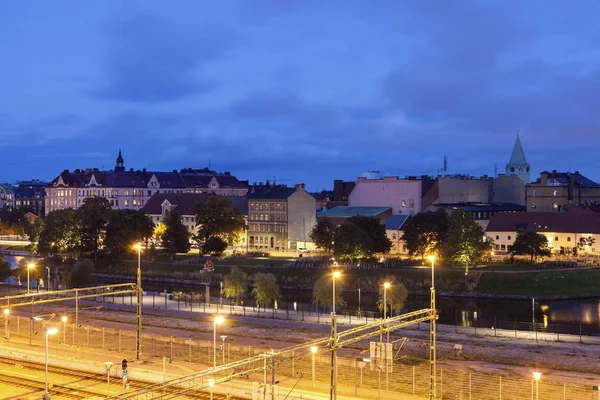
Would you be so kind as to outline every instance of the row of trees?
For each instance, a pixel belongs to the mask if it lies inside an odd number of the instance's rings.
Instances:
[[[330,255],[334,255],[340,258],[347,258],[354,259],[368,257],[378,254],[390,252],[391,247],[391,243],[386,234],[385,226],[380,223],[378,219],[361,216],[355,216],[348,219],[336,227],[328,218],[319,218],[310,235],[311,240],[315,243],[316,247]]]
[[[280,300],[281,294],[276,278],[272,273],[256,273],[252,280],[247,274],[237,267],[234,267],[229,274],[225,276],[223,284],[222,295],[238,304],[240,303],[247,293],[250,283],[253,283],[254,287],[251,293],[254,296],[257,306],[265,307],[271,305]],[[407,291],[404,285],[398,281],[395,276],[388,276],[379,280],[379,295],[378,308],[383,311],[384,303],[384,282],[391,284],[386,293],[386,303],[388,308],[392,311],[398,313],[404,308],[407,296]],[[333,295],[333,289],[330,275],[325,275],[316,281],[313,288],[312,300],[314,304],[324,307],[332,307]],[[336,290],[336,305],[344,306],[345,302],[342,297],[343,282],[340,281],[336,282],[338,290]]]
[[[190,241],[191,235],[176,209],[167,214],[164,221],[155,226],[147,214],[134,210],[113,210],[108,199],[101,197],[86,198],[84,202],[77,210],[69,209],[57,210],[48,214],[44,220],[38,219],[28,227],[27,231],[31,241],[38,244],[33,250],[45,255],[50,254],[64,254],[68,255],[87,254],[96,258],[100,247],[113,256],[120,256],[130,250],[131,242],[146,242],[152,238],[171,254],[188,252],[191,246]],[[242,215],[233,205],[229,198],[214,195],[206,202],[198,202],[196,205],[198,232],[192,239],[196,241],[203,253],[220,254],[237,238],[245,223]]]

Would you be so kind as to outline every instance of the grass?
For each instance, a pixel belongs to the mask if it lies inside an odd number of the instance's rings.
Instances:
[[[569,271],[542,272],[518,274],[482,274],[477,287],[477,292],[491,294],[514,295],[541,296],[573,296],[600,295],[600,270],[575,270]]]

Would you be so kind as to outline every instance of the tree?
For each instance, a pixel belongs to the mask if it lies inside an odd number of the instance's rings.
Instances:
[[[360,258],[379,253],[387,253],[391,248],[391,243],[386,234],[385,226],[376,219],[362,216],[356,216],[350,218],[342,223],[335,231],[334,244],[334,254],[341,258]]]
[[[40,237],[45,225],[44,220],[39,217],[34,220],[34,222],[28,225],[26,229],[26,233],[28,236],[31,243],[29,247],[30,251],[37,252],[38,248],[38,244]]]
[[[4,281],[14,274],[11,268],[11,264],[7,261],[0,254],[0,283],[4,282]]]
[[[162,245],[173,258],[176,253],[188,253],[190,248],[189,235],[189,231],[183,223],[180,214],[175,210],[168,212],[164,221],[166,228],[165,233],[162,238]]]
[[[258,307],[261,303],[265,308],[267,303],[274,302],[280,299],[280,290],[277,284],[276,278],[273,274],[269,273],[256,273],[254,277],[254,286],[252,293],[254,296]]]
[[[106,227],[106,232],[104,242],[105,249],[113,256],[119,256],[127,253],[131,251],[131,247],[134,243],[146,241],[153,236],[154,225],[148,216],[140,211],[126,209],[124,210],[112,210],[109,221]]]
[[[410,256],[419,256],[424,260],[425,256],[429,254],[435,254],[441,252],[447,236],[448,222],[448,217],[445,211],[442,210],[434,212],[421,212],[409,218],[405,223],[403,235],[401,239],[405,242]]]
[[[154,227],[153,234],[153,238],[156,242],[160,242],[162,240],[162,236],[166,233],[166,225],[162,222],[158,222]]]
[[[390,275],[379,280],[379,299],[377,303],[379,310],[383,312],[384,306],[384,290],[385,292],[384,284],[389,283],[390,285],[387,289],[385,295],[386,304],[390,311],[389,317],[392,311],[399,313],[405,306],[407,295],[407,290],[403,283],[400,283],[395,276]]]
[[[198,242],[199,247],[205,252],[205,247],[210,238],[219,237],[223,239],[229,244],[233,244],[237,239],[239,234],[245,227],[245,222],[243,216],[234,206],[231,200],[224,196],[211,196],[206,203],[201,201],[196,203],[196,223],[198,227],[197,235],[193,238]]]
[[[247,290],[249,282],[249,279],[247,274],[237,267],[233,267],[229,275],[226,276],[224,280],[222,293],[226,298],[235,300],[235,304],[238,304],[245,294]]]
[[[110,219],[112,208],[109,200],[103,197],[95,196],[94,197],[86,198],[77,211],[80,221],[82,245],[82,251],[87,252],[92,252],[96,259],[99,246],[99,242],[101,235],[103,235]]]
[[[79,219],[76,211],[70,208],[50,212],[46,217],[44,227],[40,235],[38,245],[38,251],[42,254],[73,254],[77,252],[80,247],[81,241],[81,236],[80,232]]]
[[[335,228],[331,221],[327,217],[323,217],[318,219],[310,234],[310,238],[315,244],[317,248],[329,254],[333,251],[334,244]]]
[[[381,223],[378,219],[364,216],[354,216],[349,219],[348,222],[358,226],[366,235],[368,239],[364,245],[368,256],[369,255],[383,253],[388,253],[391,248],[391,242],[387,236],[385,225]]]
[[[485,233],[482,227],[473,220],[470,214],[464,212],[463,210],[457,209],[452,212],[448,221],[447,239],[443,251],[445,258],[466,266],[467,273],[469,267],[481,259],[486,252],[490,252],[492,249],[490,240],[484,240]]]
[[[333,286],[332,279],[334,279],[331,274],[327,274],[318,279],[313,286],[312,303],[324,307],[332,307],[333,293]],[[341,295],[343,287],[342,281],[338,279],[336,282],[336,306],[343,306],[345,303]]]
[[[227,249],[228,245],[226,241],[220,237],[210,237],[204,244],[204,253],[214,255],[220,255]]]
[[[536,257],[551,256],[551,253],[546,236],[532,231],[525,230],[518,232],[511,250],[512,255],[530,255],[532,263]]]
[[[591,236],[587,237],[581,237],[578,243],[577,244],[577,248],[582,251],[588,249],[594,245],[595,244],[595,240],[596,239]]]
[[[95,268],[94,264],[91,260],[87,259],[83,259],[76,262],[71,270],[69,274],[69,280],[73,288],[76,288],[92,286],[96,284],[96,280],[94,276]]]

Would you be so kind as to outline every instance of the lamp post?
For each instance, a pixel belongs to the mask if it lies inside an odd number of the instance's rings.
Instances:
[[[30,294],[30,269],[34,268],[35,266],[35,264],[33,263],[29,263],[27,266],[27,294]]]
[[[9,318],[10,314],[10,310],[7,308],[2,311],[4,311],[5,321],[5,336],[8,341],[10,338]]]
[[[333,294],[332,299],[332,304],[333,304],[331,316],[332,320],[331,339],[331,360],[330,383],[330,400],[336,400],[337,398],[337,353],[337,337],[336,316],[335,311],[336,307],[335,280],[341,276],[341,274],[339,271],[335,271],[332,275]]]
[[[136,312],[137,316],[136,337],[136,360],[140,360],[140,350],[141,338],[142,322],[141,318],[142,310],[142,300],[141,267],[141,251],[142,245],[138,241],[134,246],[138,253],[137,281],[137,303]]]
[[[432,255],[427,258],[431,261],[432,280],[430,292],[431,298],[431,311],[433,314],[430,323],[430,384],[429,399],[432,400],[436,397],[436,317],[437,319],[435,300],[435,276],[434,272],[435,262],[435,256]]]
[[[66,344],[66,323],[68,319],[69,318],[65,315],[61,317],[61,321],[63,322],[63,344]]]
[[[224,317],[222,316],[218,316],[214,319],[213,340],[213,368],[216,369],[216,334],[217,324],[220,324],[224,322]]]
[[[221,335],[220,337],[222,340],[222,363],[224,366],[225,362],[225,341],[227,337],[226,335]]]
[[[106,362],[103,364],[105,364],[107,372],[107,398],[109,397],[110,391],[110,371],[113,364],[112,362]]]
[[[311,349],[312,357],[312,385],[314,389],[315,387],[315,358],[317,350],[317,347],[315,346],[311,346],[310,351]]]
[[[48,394],[48,346],[49,348],[48,341],[48,336],[56,334],[59,330],[55,327],[49,327],[44,329],[45,331],[45,390],[44,397],[45,399]]]
[[[539,381],[541,378],[542,373],[537,371],[533,373],[535,384],[536,400],[539,400]]]
[[[46,268],[47,272],[47,291],[50,291],[50,267],[47,266]]]
[[[384,361],[385,365],[386,381],[386,392],[388,389],[388,370],[387,349],[389,341],[389,330],[387,333],[386,343],[384,347]],[[387,327],[386,319],[387,321],[387,290],[390,286],[390,282],[385,282],[383,286],[384,286],[384,300],[383,304],[384,312],[384,323],[386,323],[386,324],[386,329]]]
[[[210,390],[210,400],[213,400],[213,389],[215,384],[215,380],[213,379],[208,379],[208,382]]]

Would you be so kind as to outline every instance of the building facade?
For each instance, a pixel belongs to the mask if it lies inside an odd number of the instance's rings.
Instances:
[[[297,249],[298,242],[310,242],[310,233],[316,221],[316,199],[306,191],[304,184],[298,184],[293,187],[288,187],[284,185],[275,185],[255,186],[251,187],[248,193],[248,246],[250,250],[284,251]]]
[[[583,205],[600,201],[600,185],[582,175],[577,171],[573,173],[567,172],[558,172],[555,170],[551,172],[544,171],[540,175],[536,182],[528,184],[526,189],[527,207],[527,212],[558,212],[563,211],[563,207],[569,205]]]
[[[456,203],[454,204],[433,204],[428,207],[428,211],[445,210],[449,216],[453,210],[459,209],[471,215],[472,219],[477,223],[485,230],[486,230],[490,220],[493,216],[499,213],[516,212],[526,212],[526,206],[510,203]]]
[[[403,227],[406,222],[410,217],[407,215],[390,215],[385,222],[386,232],[387,237],[391,241],[392,245],[390,251],[390,255],[408,255],[408,250],[405,241],[401,239],[403,235]]]
[[[153,172],[145,170],[125,169],[123,158],[120,151],[113,171],[101,171],[95,168],[82,170],[78,169],[73,171],[65,170],[46,187],[45,213],[60,209],[71,208],[76,209],[80,207],[85,199],[96,196],[104,197],[108,199],[114,209],[129,209],[140,210],[154,194],[209,193],[228,196],[245,196],[248,189],[248,182],[239,180],[228,172],[220,173],[206,169],[197,170],[189,168],[170,172]]]
[[[33,213],[39,216],[44,215],[45,199],[46,193],[45,188],[49,183],[34,179],[30,181],[20,181],[15,191],[15,209],[31,209]]]
[[[15,188],[11,184],[5,183],[7,184],[0,184],[0,210],[7,210],[9,211],[15,209]]]
[[[414,214],[421,211],[422,181],[414,177],[402,178],[386,176],[386,177],[374,179],[369,179],[365,177],[359,177],[354,188],[349,196],[349,206],[361,206],[388,207],[392,208],[393,214]]]
[[[592,213],[565,213],[543,212],[527,213],[499,213],[492,217],[487,229],[487,234],[494,242],[496,251],[500,254],[509,254],[519,231],[526,230],[537,232],[546,236],[551,251],[555,254],[595,254],[600,252],[600,214]],[[594,244],[588,245],[585,239],[592,237]]]

